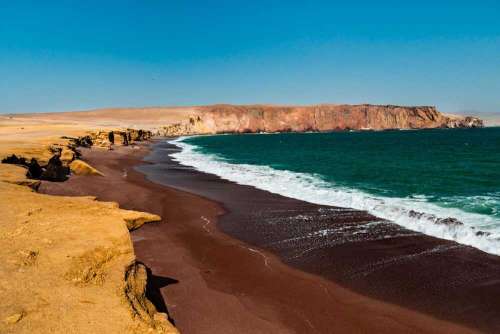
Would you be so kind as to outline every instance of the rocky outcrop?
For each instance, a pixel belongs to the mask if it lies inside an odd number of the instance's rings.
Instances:
[[[0,173],[0,243],[0,258],[2,262],[0,269],[0,333],[62,333],[68,331],[76,333],[179,333],[168,321],[166,313],[160,313],[146,297],[147,272],[145,267],[136,261],[128,229],[137,227],[144,223],[159,221],[159,216],[133,211],[122,210],[114,202],[98,202],[92,197],[65,197],[39,194],[24,186],[13,184]],[[6,165],[2,169],[22,170],[20,166]],[[128,219],[133,223],[130,227]]]
[[[62,139],[66,139],[70,140],[68,146],[73,148],[82,147],[91,147],[93,144],[92,137],[88,135],[84,135],[86,136],[77,137],[73,137],[63,136]]]
[[[72,174],[79,175],[93,175],[104,176],[101,172],[96,169],[85,162],[81,160],[74,160],[69,164],[69,168],[70,168]]]
[[[56,182],[65,181],[68,177],[70,171],[69,167],[63,165],[59,155],[54,155],[49,161],[47,165],[41,174],[40,179],[50,181],[58,181]]]
[[[143,212],[120,209],[117,203],[96,201],[94,197],[70,197],[43,195],[36,192],[41,183],[38,179],[52,181],[64,181],[71,173],[79,175],[103,175],[99,171],[78,158],[80,154],[78,148],[94,146],[96,138],[91,135],[66,139],[53,144],[42,145],[36,150],[15,150],[16,154],[5,155],[0,166],[0,238],[1,245],[0,257],[4,263],[0,271],[0,333],[56,333],[68,331],[83,333],[179,333],[169,321],[167,314],[159,312],[146,296],[148,272],[144,266],[136,261],[129,232],[147,223],[162,221],[160,216]],[[149,132],[135,131],[123,131],[126,142],[143,140],[148,137]],[[116,132],[106,132],[108,140],[113,138]]]
[[[142,324],[146,325],[148,329],[155,329],[158,333],[173,334],[178,334],[178,332],[168,321],[165,315],[166,314],[158,313],[155,307],[152,303],[146,296],[146,289],[148,277],[146,268],[142,263],[134,262],[128,266],[125,272],[125,277],[124,298],[130,309],[131,314],[133,318],[139,320]]]
[[[298,132],[315,131],[320,132],[346,130],[376,130],[399,129],[446,128],[469,127],[483,127],[482,121],[473,117],[451,117],[438,112],[435,107],[426,106],[416,107],[407,107],[388,105],[328,105],[306,106],[278,106],[256,105],[247,106],[225,105],[216,105],[212,106],[200,107],[185,121],[164,127],[159,130],[160,135],[171,136],[198,134],[238,133],[279,132]]]
[[[35,158],[31,158],[30,162],[27,162],[27,159],[23,157],[18,157],[14,154],[7,157],[2,160],[2,163],[9,164],[19,165],[27,168],[26,177],[32,179],[36,179],[59,182],[61,181],[65,181],[68,177],[70,170],[68,166],[63,164],[60,158],[60,154],[56,154],[52,156],[49,160],[47,164],[42,167]]]
[[[484,122],[480,119],[476,117],[467,116],[463,117],[455,116],[448,116],[448,119],[445,127],[448,128],[480,128],[484,127]]]
[[[109,148],[113,145],[121,145],[126,146],[138,142],[148,140],[153,136],[152,132],[148,130],[136,129],[127,129],[123,130],[103,131],[97,131],[90,134],[92,145],[97,145],[95,146]]]
[[[80,147],[87,148],[94,146],[101,147],[105,147],[111,149],[113,145],[121,145],[126,146],[133,143],[150,139],[153,135],[151,131],[139,129],[128,129],[124,130],[104,131],[97,131],[85,136],[75,137],[69,137],[65,136],[61,138],[67,140],[67,144],[56,144],[48,145],[47,150],[52,155],[46,164],[42,164],[33,156],[28,163],[28,158],[13,154],[2,159],[1,163],[19,165],[27,169],[26,175],[29,179],[53,181],[57,182],[64,181],[68,178],[71,172],[77,175],[103,175],[87,163],[77,159],[81,156]]]

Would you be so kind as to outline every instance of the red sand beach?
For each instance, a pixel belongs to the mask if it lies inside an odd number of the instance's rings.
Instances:
[[[152,270],[149,293],[160,311],[166,311],[182,333],[374,333],[404,332],[447,333],[474,332],[471,328],[494,333],[500,326],[494,312],[479,316],[488,305],[495,305],[497,284],[490,279],[490,285],[485,281],[481,290],[473,280],[469,290],[465,289],[462,295],[472,301],[468,310],[455,291],[457,284],[451,285],[446,295],[451,298],[441,302],[452,305],[445,309],[439,308],[439,296],[432,296],[434,289],[421,286],[417,295],[412,286],[428,280],[430,276],[421,274],[422,269],[436,268],[435,280],[441,282],[451,271],[444,270],[442,257],[433,264],[427,258],[421,267],[402,264],[390,275],[400,275],[386,283],[387,275],[371,276],[367,279],[353,277],[350,285],[343,274],[348,266],[363,268],[368,263],[376,263],[381,255],[404,253],[415,244],[384,245],[367,243],[339,248],[337,257],[331,257],[332,250],[321,254],[328,263],[327,267],[291,261],[286,255],[291,249],[272,248],[270,240],[286,237],[272,230],[267,230],[255,220],[256,229],[246,224],[252,224],[251,216],[240,214],[271,205],[308,211],[315,209],[309,204],[276,196],[266,192],[232,184],[210,176],[177,166],[166,170],[164,165],[148,165],[157,169],[155,174],[146,168],[149,177],[153,179],[163,172],[172,174],[161,183],[172,183],[170,187],[149,181],[133,167],[143,164],[142,159],[149,148],[121,147],[113,151],[83,150],[83,158],[107,176],[75,176],[65,183],[44,183],[40,191],[53,194],[97,196],[99,200],[116,201],[124,208],[151,212],[163,216],[164,223],[146,225],[133,233],[134,248],[138,259]],[[467,271],[475,270],[474,259],[487,260],[482,271],[492,273],[500,261],[469,250],[460,250],[454,259],[449,255],[448,261],[460,262]],[[425,241],[423,248],[448,243],[423,236],[423,239],[406,241]],[[476,290],[489,299],[479,305],[471,296]],[[349,217],[351,223],[367,219],[366,213],[357,213]],[[235,199],[247,205],[238,215]],[[215,192],[219,192],[220,201],[208,200]],[[198,189],[198,196],[178,188],[186,190]],[[358,259],[354,262],[340,259],[350,257]],[[389,289],[390,284],[401,284],[398,288]],[[224,202],[224,197],[233,197],[233,201]],[[414,300],[425,300],[420,305]],[[410,276],[409,283],[402,284]]]

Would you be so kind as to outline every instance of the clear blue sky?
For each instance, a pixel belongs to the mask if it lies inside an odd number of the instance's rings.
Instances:
[[[298,104],[321,103],[370,103],[420,105],[436,105],[445,112],[465,111],[500,112],[500,0],[342,1],[192,1],[184,0],[100,1],[0,0],[0,112],[29,112],[73,110],[115,106],[190,105],[219,103],[275,103]]]

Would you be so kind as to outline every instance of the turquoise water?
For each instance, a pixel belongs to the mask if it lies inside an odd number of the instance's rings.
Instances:
[[[227,135],[205,136],[186,138],[177,143],[184,149],[176,158],[181,162],[239,183],[251,185],[287,196],[322,204],[345,206],[366,210],[380,217],[388,219],[408,228],[447,239],[453,239],[495,253],[500,232],[500,128],[478,129],[449,129],[409,131],[313,133],[292,134]],[[439,223],[441,218],[456,218],[460,223],[449,227]]]

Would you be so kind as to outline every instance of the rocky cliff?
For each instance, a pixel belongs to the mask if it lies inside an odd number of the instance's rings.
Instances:
[[[216,105],[210,106],[198,107],[186,121],[167,126],[160,130],[160,134],[170,136],[175,135],[198,134],[231,133],[288,132],[358,130],[412,129],[433,128],[482,127],[483,123],[479,118],[450,116],[438,112],[435,107],[426,106],[416,107],[407,107],[388,105],[327,105],[305,106],[278,106],[256,105],[243,106],[229,105]]]
[[[165,314],[159,312],[146,295],[148,272],[144,265],[136,261],[129,231],[139,228],[145,223],[161,221],[161,217],[149,213],[119,209],[118,203],[97,201],[94,197],[68,197],[47,195],[36,192],[41,181],[63,181],[72,174],[106,176],[79,159],[81,147],[94,146],[105,150],[113,149],[115,145],[132,145],[137,141],[148,139],[151,135],[149,131],[131,129],[111,131],[88,131],[84,129],[70,128],[65,124],[12,124],[0,122],[3,131],[0,141],[0,208],[0,262],[0,333],[178,333]],[[62,130],[72,137],[61,136]]]

